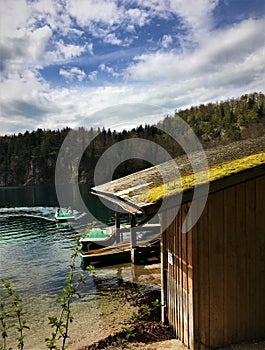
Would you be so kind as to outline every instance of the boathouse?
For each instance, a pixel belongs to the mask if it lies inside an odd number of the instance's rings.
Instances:
[[[187,226],[187,214],[193,205],[193,216],[200,207],[201,197],[194,199],[194,182],[191,178],[191,168],[184,156],[176,160],[181,173],[183,193],[180,207],[176,209],[176,197],[180,193],[179,179],[169,178],[168,192],[165,188],[164,180],[159,175],[159,167],[153,167],[148,169],[94,188],[94,193],[105,198],[131,213],[133,227],[141,215],[147,219],[159,211],[161,230],[162,315],[163,321],[172,326],[178,339],[190,349],[212,349],[226,345],[257,340],[265,340],[265,168],[265,136],[258,138],[234,143],[205,151],[208,162],[209,193],[202,213],[197,221],[187,230],[183,230],[183,224]],[[137,243],[132,238],[132,260],[137,262]],[[162,165],[163,169],[170,167],[170,162]],[[160,212],[162,200],[166,203]],[[203,181],[195,186],[204,186]],[[142,185],[145,178],[146,186]]]

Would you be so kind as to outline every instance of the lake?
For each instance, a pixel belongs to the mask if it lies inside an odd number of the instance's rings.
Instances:
[[[89,210],[85,213],[77,212],[79,219],[73,227],[58,225],[53,217],[58,203],[54,186],[48,185],[26,187],[0,188],[0,278],[11,280],[24,301],[26,310],[31,323],[31,329],[25,349],[36,350],[45,349],[43,333],[50,334],[47,319],[52,313],[55,307],[55,300],[64,286],[69,268],[70,258],[75,239],[84,228],[96,218],[107,225],[113,225],[115,221],[114,212],[103,205],[97,197],[90,195],[88,186],[80,185],[80,192]],[[128,264],[97,269],[95,278],[84,271],[87,282],[81,289],[81,299],[73,305],[78,321],[73,323],[71,340],[74,346],[82,341],[95,340],[115,324],[121,324],[128,315],[128,310],[134,310],[128,300],[135,298],[153,288],[157,289],[157,280],[146,282],[144,267],[134,267]],[[15,347],[14,334],[10,340],[11,346]],[[81,271],[79,257],[77,263],[77,272]],[[133,283],[136,275],[138,280],[137,284]],[[69,206],[73,203],[69,197]],[[127,215],[122,220],[126,222]],[[115,298],[112,297],[115,290]]]

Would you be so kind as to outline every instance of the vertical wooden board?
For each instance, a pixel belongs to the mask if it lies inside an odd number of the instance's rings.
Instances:
[[[257,309],[256,318],[256,326],[257,336],[260,340],[265,338],[265,273],[265,206],[264,202],[265,194],[265,176],[264,176],[256,179],[256,231],[257,235],[256,264],[256,287],[255,285],[256,293],[256,305]]]
[[[189,333],[188,346],[190,349],[194,349],[194,317],[193,296],[193,264],[192,255],[193,249],[192,242],[193,228],[187,232],[187,262],[188,284],[188,325]],[[186,212],[190,211],[189,210],[190,205],[188,203],[186,206]]]
[[[162,292],[164,300],[164,307],[162,308],[163,312],[163,316],[164,322],[168,324],[169,320],[168,315],[169,304],[168,299],[168,285],[169,281],[168,266],[168,259],[167,252],[169,243],[169,232],[168,225],[167,212],[165,212],[161,214],[162,235],[163,238],[162,241],[163,246],[161,247],[163,254],[163,261],[162,259],[163,265],[163,285],[162,283],[163,288],[163,292]]]
[[[178,228],[177,226],[178,238],[176,256],[178,263],[178,274],[177,287],[178,307],[178,337],[182,342],[183,340],[183,303],[182,288],[183,284],[182,267],[182,249],[181,251],[182,243],[182,236],[181,232],[182,228],[182,214],[180,209],[178,216],[178,223],[177,221]]]
[[[162,302],[161,318],[162,322],[166,322],[165,312],[166,308],[165,304],[166,302],[165,296],[166,294],[166,279],[165,270],[166,272],[165,263],[166,265],[165,256],[165,238],[166,232],[164,232],[164,226],[165,214],[161,214],[159,218],[160,220],[160,246],[161,266],[161,304]]]
[[[171,275],[170,264],[168,260],[168,252],[170,251],[171,247],[170,227],[169,222],[170,213],[167,213],[167,248],[166,252],[167,256],[167,309],[168,321],[173,327],[175,331],[174,325],[172,325],[171,320]]]
[[[236,254],[235,235],[236,227],[235,223],[236,201],[235,187],[231,187],[224,190],[224,344],[230,344],[235,342],[236,336],[236,329],[237,297],[236,290],[237,286],[236,275]]]
[[[248,316],[247,321],[247,328],[246,335],[247,339],[251,340],[256,338],[256,313],[255,298],[256,272],[256,256],[257,232],[255,228],[256,222],[256,180],[251,180],[246,185],[246,219],[245,226],[246,224],[247,246],[247,276],[248,274],[247,282],[248,298],[246,307]]]
[[[171,266],[168,260],[167,261],[168,276],[167,281],[167,293],[168,303],[167,301],[168,307],[168,316],[169,322],[172,326],[172,307],[171,288]],[[167,238],[167,255],[169,251],[170,253],[171,247],[171,228],[169,224],[167,231],[168,231]],[[168,220],[168,217],[167,218]]]
[[[169,219],[171,236],[170,237],[170,241],[168,250],[168,254],[171,254],[173,257],[172,261],[169,262],[170,268],[171,273],[169,283],[170,283],[171,297],[171,322],[175,331],[176,335],[177,334],[176,321],[176,289],[175,285],[176,283],[175,279],[176,273],[176,262],[174,258],[175,242],[176,231],[176,227],[175,218],[172,222],[172,216],[173,214],[171,209]]]
[[[166,270],[166,297],[167,299],[168,298],[169,288],[169,278],[168,257],[167,253],[169,244],[169,235],[170,233],[168,228],[167,227],[166,234],[166,247],[165,252]],[[166,310],[167,318],[167,322],[169,322],[168,316],[169,312],[169,302],[166,298]]]
[[[173,256],[174,262],[174,276],[175,304],[175,320],[176,328],[179,327],[179,323],[178,306],[179,302],[178,297],[177,287],[178,283],[178,266],[177,253],[176,253],[178,250],[178,227],[178,215],[175,214],[174,225],[174,258]]]
[[[198,242],[199,240],[198,249],[198,262],[199,276],[200,276],[197,287],[200,293],[199,294],[199,337],[198,342],[202,348],[204,347],[206,348],[210,346],[209,339],[209,332],[210,328],[209,319],[209,249],[208,226],[208,201],[198,224]]]
[[[168,262],[168,309],[169,321],[171,325],[175,328],[174,321],[173,316],[174,318],[174,298],[172,288],[173,290],[173,274],[174,268],[170,262],[168,259]],[[173,224],[168,222],[168,248],[167,252],[168,254],[172,252],[172,246],[173,246],[172,242],[174,233],[173,230]],[[169,214],[168,218],[169,220],[170,214],[171,213],[167,213]]]
[[[176,328],[177,326],[177,305],[178,301],[177,298],[176,285],[177,287],[176,280],[177,276],[176,273],[177,269],[177,265],[175,256],[175,252],[177,248],[176,243],[177,232],[176,217],[174,217],[174,219],[172,223],[172,247],[173,261],[172,288],[172,292],[174,300],[173,311],[173,322]]]
[[[167,288],[167,306],[168,318],[169,322],[173,327],[176,333],[176,337],[178,335],[177,314],[176,312],[177,308],[178,298],[177,300],[176,281],[176,271],[177,261],[175,257],[176,241],[176,234],[177,236],[176,227],[176,222],[175,218],[172,222],[174,208],[173,210],[167,212],[168,226],[167,232],[168,230],[167,252],[166,250],[167,257],[172,256],[168,261],[168,265]]]
[[[247,246],[248,242],[246,228],[246,182],[236,185],[236,213],[235,217],[236,221],[236,229],[235,236],[237,249],[236,274],[236,279],[237,283],[236,287],[237,297],[237,341],[240,342],[246,339],[247,328],[248,310],[248,283],[247,283],[249,275],[248,268]]]
[[[192,229],[192,274],[193,284],[192,288],[193,288],[192,294],[193,300],[193,328],[194,326],[193,336],[194,340],[193,345],[194,349],[198,349],[199,347],[199,333],[200,329],[199,320],[199,316],[200,310],[199,303],[201,292],[199,286],[200,277],[199,272],[199,240],[198,229],[201,218],[199,220]]]
[[[120,227],[120,213],[117,209],[115,212],[115,216],[116,232],[116,241],[118,244],[121,240]]]
[[[175,301],[175,317],[176,331],[176,335],[178,339],[179,337],[180,322],[179,317],[179,300],[178,281],[179,278],[178,273],[179,273],[178,268],[179,264],[178,257],[178,227],[179,215],[176,215],[174,221],[174,248],[173,252],[174,270],[174,275]]]
[[[164,318],[166,322],[167,324],[168,322],[168,299],[167,301],[168,290],[167,285],[168,287],[168,262],[167,258],[168,240],[168,231],[166,223],[167,222],[167,218],[166,213],[163,213],[163,237],[164,235],[163,242],[163,253],[164,273],[164,282],[163,286],[164,290],[164,300],[165,304],[164,311]]]
[[[188,345],[189,334],[188,321],[188,272],[187,251],[187,233],[182,233],[182,230],[180,233],[182,236],[182,244],[181,248],[182,252],[182,264],[181,264],[183,280],[182,287],[183,312],[183,341],[185,345]],[[182,227],[186,216],[186,206],[184,203],[181,207],[182,223]]]
[[[223,286],[224,274],[223,257],[224,250],[223,243],[224,245],[223,228],[223,211],[224,203],[223,190],[210,195],[208,201],[209,214],[208,215],[209,243],[209,284],[210,322],[210,347],[212,348],[223,345],[224,333],[224,329],[223,316],[224,312],[223,297]]]

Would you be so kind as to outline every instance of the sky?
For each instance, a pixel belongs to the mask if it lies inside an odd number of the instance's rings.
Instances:
[[[203,103],[215,102],[253,92],[265,92],[265,0],[76,0],[0,0],[0,72],[0,135],[10,134],[40,129],[60,129],[66,126],[73,127],[79,126],[121,129],[141,124],[154,124],[166,114]]]

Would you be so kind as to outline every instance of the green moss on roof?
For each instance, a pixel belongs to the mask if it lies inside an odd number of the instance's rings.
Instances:
[[[242,171],[253,168],[262,164],[265,164],[265,153],[259,153],[234,160],[217,165],[210,168],[205,171],[199,172],[195,174],[188,175],[165,184],[162,184],[156,187],[149,189],[148,192],[139,197],[139,202],[150,203],[154,203],[160,200],[164,197],[171,196],[178,193],[182,191],[186,191],[192,188],[196,185],[200,185],[209,181],[212,182]]]

